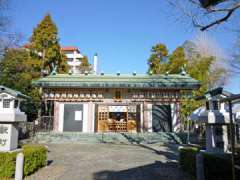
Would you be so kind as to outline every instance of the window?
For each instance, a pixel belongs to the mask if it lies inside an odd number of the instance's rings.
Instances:
[[[71,62],[75,59],[71,58],[67,58],[68,63],[69,62]]]
[[[10,101],[12,100],[8,99],[4,99],[3,102],[3,108],[10,108]]]
[[[14,102],[14,108],[16,109],[18,106],[19,102],[20,101],[16,100]]]
[[[209,110],[209,101],[206,101],[206,110]]]
[[[115,99],[121,99],[121,92],[120,91],[116,91],[115,94]]]
[[[108,112],[99,112],[99,115],[98,120],[101,120],[99,121],[103,120],[107,120],[108,118]]]
[[[219,109],[218,102],[216,101],[211,102],[213,103],[213,110],[218,110]]]

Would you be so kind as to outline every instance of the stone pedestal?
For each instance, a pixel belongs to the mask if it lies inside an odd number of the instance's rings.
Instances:
[[[7,124],[9,123],[1,123],[0,126],[0,152],[3,151],[11,151],[17,149],[18,143],[18,131],[15,123]]]

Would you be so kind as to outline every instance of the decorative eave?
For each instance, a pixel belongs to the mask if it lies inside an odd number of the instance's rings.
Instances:
[[[123,88],[140,89],[190,89],[188,90],[197,89],[200,87],[200,82],[194,79],[187,75],[176,74],[162,75],[119,75],[121,74],[115,75],[105,75],[99,74],[101,75],[85,74],[86,75],[80,74],[53,74],[33,82],[33,84],[39,87],[48,88],[120,88],[125,89]]]

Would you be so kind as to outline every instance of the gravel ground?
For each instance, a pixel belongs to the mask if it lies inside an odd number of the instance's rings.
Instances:
[[[177,145],[171,145],[167,146],[159,145],[126,145],[104,144],[72,144],[51,144],[47,145],[49,148],[48,161],[49,165],[41,169],[34,174],[25,178],[27,180],[158,180],[156,179],[165,180],[187,180],[190,178],[179,169],[177,162]]]

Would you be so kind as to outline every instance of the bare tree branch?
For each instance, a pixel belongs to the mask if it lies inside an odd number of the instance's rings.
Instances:
[[[226,0],[214,6],[210,6],[206,8],[203,7],[199,1],[200,0],[184,0],[180,1],[174,0],[168,0],[171,6],[174,6],[176,10],[183,14],[187,17],[191,19],[192,23],[195,27],[197,27],[202,31],[204,31],[210,28],[223,23],[229,20],[238,9],[240,9],[240,0]]]
[[[228,20],[234,12],[235,11],[239,8],[240,8],[240,3],[237,3],[233,8],[227,9],[213,9],[208,12],[219,12],[228,11],[226,15],[222,18],[216,20],[212,22],[205,26],[201,26],[203,27],[199,29],[202,31],[204,31],[208,29],[213,26],[220,24]]]

